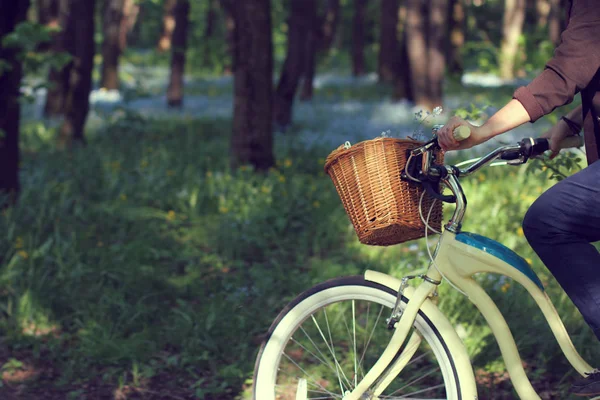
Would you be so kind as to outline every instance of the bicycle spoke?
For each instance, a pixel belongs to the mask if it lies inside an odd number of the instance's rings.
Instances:
[[[370,311],[370,306],[371,302],[367,303],[367,311],[366,320],[364,328],[365,333],[367,332],[369,319]],[[366,333],[364,338],[363,345],[363,352],[359,361],[359,365],[360,365],[364,356],[367,343],[367,337]],[[364,373],[363,376],[364,378]]]
[[[419,390],[402,396],[400,397],[380,396],[380,398],[387,399],[406,399],[410,396],[439,388],[444,387],[444,384],[439,384],[428,388]],[[429,399],[432,400],[446,400],[442,398],[438,399]]]
[[[351,383],[347,378],[341,366],[337,360],[337,358],[335,352],[335,346],[332,338],[330,326],[326,308],[324,308],[323,311],[328,332],[331,346],[331,351],[333,355],[336,366],[341,371],[343,376],[345,380],[348,385],[348,389],[349,389],[353,388]],[[344,394],[346,390],[342,385],[340,379],[340,385],[342,389],[342,395]]]
[[[341,372],[349,388],[351,388],[351,384],[345,375],[344,372],[336,358],[334,349],[330,346],[325,337],[318,323],[313,315],[310,315],[313,321],[325,343],[327,347],[333,356],[338,378],[340,384],[340,388],[342,395],[345,391],[345,387],[342,383],[340,373]],[[329,327],[326,311],[324,310],[325,317],[328,327]],[[330,337],[331,339],[331,334]]]
[[[357,367],[356,346],[356,325],[355,304],[355,300],[352,300],[353,325],[353,343],[354,355],[353,353],[354,359],[354,387],[358,386],[357,385]]]
[[[331,365],[331,364],[324,360],[319,357],[302,344],[298,341],[292,337],[291,340],[299,346],[310,354],[315,358],[322,363],[326,365],[334,372],[335,372],[335,370]]]
[[[327,393],[331,394],[332,396],[336,396],[335,394],[329,391],[321,385],[310,375],[301,367],[288,355],[284,352],[283,351],[283,355],[303,373],[309,378],[314,381],[314,384],[325,391]],[[308,380],[307,378],[307,382],[308,384]]]
[[[338,366],[336,365],[332,365],[329,361],[328,357],[326,357],[320,349],[308,334],[305,329],[301,326],[300,327],[300,328],[305,335],[312,344],[315,347],[317,351],[323,358],[324,359],[328,360],[328,361],[324,363],[339,377]],[[347,389],[342,385],[341,385],[342,390],[343,390]],[[327,341],[326,344],[327,346]]]
[[[380,311],[369,336],[369,338],[361,356],[359,363],[362,367],[362,362],[366,353],[366,351],[368,347],[369,346],[374,333],[375,329],[384,309],[384,308],[383,304],[380,309]],[[364,377],[364,370],[363,372],[363,379]]]
[[[390,394],[390,396],[395,394],[412,385],[420,381],[426,377],[439,370],[439,367],[428,372],[416,379],[406,384],[402,387],[401,388],[396,390]],[[428,390],[430,390],[433,388],[427,388],[429,389],[421,390],[420,392]]]

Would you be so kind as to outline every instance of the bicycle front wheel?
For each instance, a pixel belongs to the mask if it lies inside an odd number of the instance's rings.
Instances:
[[[365,280],[363,276],[351,276],[327,281],[304,292],[284,308],[272,325],[257,357],[254,373],[254,400],[341,399],[357,385],[377,360],[387,345],[393,332],[387,329],[386,321],[395,303],[397,292],[385,286]],[[457,371],[450,351],[444,342],[441,333],[421,309],[415,321],[413,333],[418,335],[418,348],[408,352],[409,359],[401,372],[377,398],[383,399],[460,399]],[[397,357],[405,357],[404,346],[398,353]],[[403,298],[402,306],[406,305],[407,299]]]

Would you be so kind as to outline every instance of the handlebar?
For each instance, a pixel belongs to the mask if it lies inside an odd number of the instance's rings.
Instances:
[[[414,149],[408,151],[408,159],[404,170],[401,175],[403,179],[419,182],[431,196],[439,200],[450,203],[456,203],[456,209],[450,222],[446,225],[446,229],[455,232],[459,232],[466,207],[466,198],[458,179],[459,177],[468,176],[497,159],[505,160],[510,165],[520,165],[525,163],[531,158],[537,157],[549,149],[549,141],[545,138],[526,138],[514,145],[503,146],[494,150],[481,158],[466,168],[462,169],[452,165],[435,165],[433,152],[440,149],[436,135],[432,140]],[[577,147],[583,146],[583,138],[577,136],[566,138],[561,144],[560,148]],[[454,132],[454,137],[458,140],[466,139],[471,133],[457,128]],[[444,195],[440,193],[440,182],[442,182],[452,191],[453,195]],[[442,126],[436,126],[433,130],[434,134]]]
[[[525,138],[516,144],[501,147],[494,150],[466,168],[460,169],[454,166],[440,166],[433,165],[433,151],[441,149],[435,136],[433,139],[423,145],[416,148],[411,151],[408,162],[410,163],[410,158],[423,156],[422,167],[420,173],[426,177],[443,177],[448,174],[452,174],[458,177],[467,176],[477,171],[491,162],[497,159],[505,160],[510,165],[520,165],[525,163],[531,158],[537,157],[542,154],[550,148],[548,138]],[[583,138],[576,136],[565,138],[561,143],[561,148],[580,147],[583,145]],[[460,126],[454,130],[454,137],[458,140],[463,140],[469,137],[470,133],[469,129],[463,130],[464,126]],[[437,126],[433,128],[434,134],[441,126]],[[444,167],[447,171],[445,173],[438,167]]]

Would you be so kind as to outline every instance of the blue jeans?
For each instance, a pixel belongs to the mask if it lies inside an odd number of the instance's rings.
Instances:
[[[532,205],[526,214],[523,223],[523,231],[531,246],[571,299],[595,334],[600,340],[600,254],[591,243],[600,240],[600,160],[573,175],[556,184],[540,196]]]

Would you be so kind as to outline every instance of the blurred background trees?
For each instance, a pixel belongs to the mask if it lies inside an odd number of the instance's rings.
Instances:
[[[74,142],[83,142],[85,121],[89,106],[87,97],[94,85],[105,90],[117,90],[121,87],[119,66],[123,57],[147,49],[155,62],[171,64],[166,93],[166,107],[182,107],[184,96],[186,65],[191,73],[234,74],[237,88],[235,121],[258,119],[263,127],[267,119],[272,118],[277,128],[288,128],[293,122],[293,106],[296,95],[304,102],[313,98],[315,74],[320,65],[348,70],[355,77],[376,72],[380,84],[393,86],[393,100],[408,100],[429,110],[442,103],[445,77],[460,77],[465,70],[496,74],[506,80],[530,75],[541,68],[559,42],[565,22],[564,7],[560,0],[427,0],[381,0],[370,2],[363,0],[298,0],[268,5],[272,29],[267,34],[272,44],[263,43],[258,48],[262,55],[250,62],[244,52],[253,45],[237,32],[245,20],[236,22],[236,4],[226,0],[210,0],[194,3],[182,0],[105,0],[96,8],[93,1],[63,0],[37,0],[29,10],[29,24],[37,24],[49,30],[50,40],[39,42],[37,51],[68,57],[70,61],[48,69],[45,117],[63,117],[59,145],[67,148]],[[253,96],[267,98],[268,93],[260,94],[255,84],[268,85],[263,75],[271,70],[269,57],[273,57],[273,70],[279,77],[273,84],[273,101],[269,104],[258,102],[261,116],[240,117],[242,112],[255,113],[241,104],[254,104]],[[266,154],[257,158],[246,156],[234,157],[241,162],[252,160],[271,160],[272,156]],[[232,145],[233,155],[242,151],[237,138]],[[272,161],[252,161],[256,167],[269,165]],[[238,61],[246,72],[236,74]],[[6,36],[12,28],[7,24],[1,35]],[[94,78],[94,64],[98,64],[99,77]],[[241,121],[234,136],[242,135]],[[259,147],[268,153],[270,146],[266,144]],[[6,63],[14,63],[8,53]],[[16,124],[11,119],[4,124]]]
[[[204,71],[213,74],[234,74],[240,61],[246,74],[236,74],[236,115],[250,110],[239,102],[253,104],[252,96],[264,97],[253,84],[253,78],[268,86],[262,75],[268,71],[254,72],[251,68],[269,68],[271,56],[278,76],[272,103],[260,105],[261,121],[272,118],[277,127],[286,128],[292,124],[294,98],[298,94],[301,100],[308,101],[313,97],[314,76],[321,64],[342,68],[346,65],[354,77],[376,72],[380,83],[394,87],[393,99],[410,101],[429,110],[442,103],[445,76],[461,76],[465,70],[495,73],[506,80],[531,74],[540,69],[560,40],[565,18],[561,0],[495,0],[483,2],[478,0],[381,0],[370,2],[363,0],[327,0],[293,1],[268,5],[272,26],[268,36],[272,43],[259,46],[263,58],[249,61],[240,45],[253,47],[234,30],[241,29],[235,18],[236,4],[226,0],[210,0],[197,3],[181,0],[108,0],[95,7],[93,1],[63,0],[37,0],[29,11],[29,22],[48,28],[52,39],[39,44],[37,50],[70,57],[70,61],[62,66],[49,68],[45,113],[47,117],[64,117],[59,142],[61,147],[69,147],[72,142],[83,142],[88,102],[87,97],[93,86],[94,59],[100,65],[97,86],[109,91],[120,89],[119,65],[123,56],[141,49],[157,49],[155,60],[170,59],[170,71],[166,94],[167,106],[182,107],[186,64],[195,72]],[[231,146],[234,154],[243,150],[236,144]],[[263,167],[272,161],[252,161]],[[239,156],[240,163],[255,157]],[[271,156],[265,155],[255,159],[270,160]],[[3,37],[13,28],[7,25]],[[244,128],[238,128],[236,135],[241,135]],[[268,152],[269,144],[261,147]],[[12,63],[10,53],[6,62]]]
[[[329,277],[362,272],[366,267],[401,275],[422,263],[426,242],[416,242],[380,253],[358,245],[334,189],[322,168],[329,151],[345,141],[377,135],[389,127],[403,135],[413,133],[415,113],[442,105],[449,116],[458,108],[474,106],[460,114],[477,121],[482,103],[497,106],[542,69],[556,47],[565,24],[564,0],[0,0],[0,233],[0,398],[52,399],[81,398],[88,392],[103,398],[234,398],[248,389],[255,352],[268,325],[291,295]],[[519,222],[528,205],[549,185],[547,177],[496,169],[464,184],[478,193],[470,205],[483,211],[469,216],[473,229],[498,237],[527,257],[545,282],[549,277],[523,238]],[[559,374],[567,368],[557,355],[542,319],[522,319],[537,307],[519,294],[506,296],[510,283],[489,287],[514,310],[515,334],[521,339],[541,388],[551,382],[569,382]],[[495,373],[500,358],[485,329],[473,323],[468,347],[478,367]],[[564,295],[550,282],[548,292],[561,299],[560,309],[570,330],[579,332],[576,346],[594,338]],[[447,292],[455,320],[474,321],[471,310]],[[34,376],[31,385],[5,381],[13,368]],[[492,224],[485,208],[493,204],[499,210]],[[544,129],[552,117],[525,129]],[[589,346],[584,350],[596,360],[599,352]],[[496,396],[500,383],[481,398]],[[567,158],[570,172],[579,161]],[[530,335],[534,323],[540,335]]]

